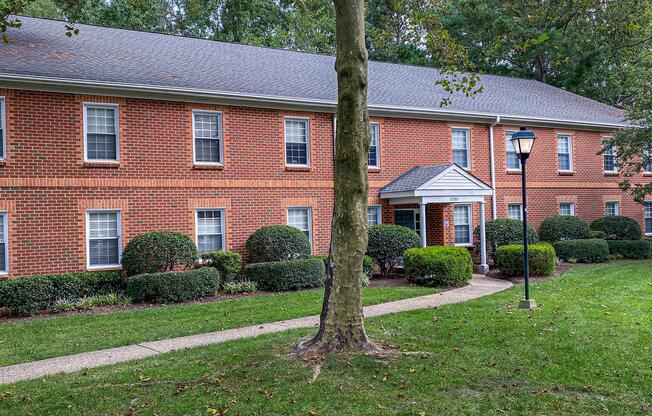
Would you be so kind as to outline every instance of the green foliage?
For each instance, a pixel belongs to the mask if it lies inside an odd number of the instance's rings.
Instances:
[[[531,275],[553,275],[557,262],[555,250],[552,245],[545,243],[529,245],[529,271]],[[524,268],[524,250],[523,245],[506,245],[498,248],[496,253],[497,261],[497,266],[503,276],[508,277],[522,276]]]
[[[247,281],[240,281],[236,282],[232,280],[231,282],[227,282],[223,284],[222,291],[225,294],[236,294],[256,292],[257,288],[255,282]]]
[[[92,309],[96,307],[119,305],[123,306],[131,303],[131,299],[119,294],[112,293],[107,295],[95,295],[87,296],[77,299],[57,299],[50,308],[51,311],[56,312],[64,312],[77,309],[84,310]]]
[[[590,235],[590,231],[588,223],[581,218],[576,216],[564,216],[558,215],[556,216],[548,217],[541,223],[539,233],[540,238],[542,241],[553,242],[565,240],[580,239],[588,239]]]
[[[190,237],[183,233],[167,231],[156,231],[135,236],[129,242],[123,251],[122,260],[123,269],[127,276],[132,276],[140,274],[162,272],[173,270],[176,266],[193,267],[197,261],[197,249]]]
[[[249,253],[249,261],[253,263],[294,260],[299,259],[304,259],[310,256],[311,250],[310,242],[307,236],[301,231],[294,227],[286,225],[273,225],[269,226],[264,226],[255,231],[246,242],[246,247]]]
[[[373,278],[374,269],[374,265],[373,260],[370,256],[365,255],[363,258],[363,284],[366,279],[367,286],[369,281],[369,280]],[[327,261],[328,263],[328,255],[314,255],[313,258],[319,259],[323,261],[327,271],[328,266]]]
[[[472,276],[473,265],[469,251],[463,247],[441,246],[434,246],[423,248],[414,248],[406,250],[404,256],[404,269],[408,280],[413,283],[428,286],[464,286],[469,282]]]
[[[172,271],[139,275],[131,277],[128,282],[127,289],[128,296],[135,302],[168,303],[189,301],[215,295],[220,285],[220,274],[215,268],[206,267],[204,268],[182,271]]]
[[[600,231],[590,230],[589,234],[589,238],[592,239],[606,239],[607,234],[602,231]]]
[[[497,248],[504,245],[517,244],[523,244],[523,221],[507,218],[498,218],[485,223],[485,231],[487,246],[489,252],[495,264],[496,261],[495,252]],[[529,243],[535,244],[539,242],[539,238],[535,229],[528,223],[528,239]],[[478,240],[480,236],[480,230],[478,225],[473,232]]]
[[[0,307],[9,308],[13,315],[22,316],[30,315],[40,310],[46,309],[58,299],[64,298],[71,299],[94,295],[106,295],[111,293],[124,291],[126,286],[120,272],[75,272],[59,275],[49,275],[26,277],[0,282]]]
[[[323,285],[325,281],[325,273],[324,260],[317,258],[310,258],[310,259],[257,263],[250,264],[246,265],[244,269],[246,278],[254,282],[259,290],[276,291],[283,291],[294,290],[317,287]]]
[[[601,232],[605,234],[605,239],[610,240],[637,240],[642,238],[642,232],[639,223],[629,217],[621,216],[606,216],[593,221],[590,226],[591,230]]]
[[[553,246],[559,258],[572,264],[571,258],[574,262],[593,263],[602,262],[606,260],[609,254],[609,247],[607,243],[604,239],[583,239],[579,240],[566,240],[553,243]]]
[[[390,224],[378,224],[369,228],[368,237],[368,245],[367,254],[374,259],[381,269],[381,275],[388,276],[396,265],[398,259],[407,249],[419,247],[420,243],[420,238],[416,232],[412,230],[402,226]]]
[[[620,255],[624,258],[629,259],[646,259],[652,254],[652,243],[648,240],[642,239],[640,240],[608,240],[609,250],[610,254],[615,255]]]
[[[214,267],[219,271],[223,282],[231,282],[235,280],[242,266],[242,262],[240,254],[228,251],[214,251],[202,254],[201,257],[204,265],[208,267]]]

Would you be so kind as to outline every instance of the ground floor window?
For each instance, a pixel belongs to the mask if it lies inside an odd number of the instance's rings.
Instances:
[[[311,215],[311,208],[307,207],[293,207],[287,209],[287,224],[298,229],[304,233],[308,238],[312,246],[312,238]]]
[[[573,216],[574,214],[574,203],[570,202],[563,202],[559,204],[559,215],[564,216]]]
[[[507,215],[508,213],[508,218],[517,220],[522,221],[523,217],[522,204],[518,203],[513,203],[515,204],[508,204]]]
[[[0,213],[0,272],[7,272],[8,268],[8,246],[7,242],[8,228],[7,213]]]
[[[196,212],[196,238],[198,251],[200,254],[213,251],[221,251],[225,249],[225,241],[224,210],[220,209],[198,209]]]
[[[611,201],[605,203],[605,215],[608,216],[616,216],[620,215],[620,203],[617,201]]]
[[[379,206],[369,206],[368,208],[367,215],[368,225],[369,227],[380,224],[382,223],[381,216],[381,207]]]
[[[645,205],[645,233],[648,234],[652,234],[652,202],[646,202]]]
[[[461,245],[472,244],[472,232],[471,209],[471,205],[456,205],[454,208],[454,224],[455,244]]]
[[[87,211],[87,221],[88,237],[87,241],[88,263],[88,267],[110,267],[119,266],[121,261],[121,234],[120,219],[121,215],[120,211],[102,210],[104,211]]]

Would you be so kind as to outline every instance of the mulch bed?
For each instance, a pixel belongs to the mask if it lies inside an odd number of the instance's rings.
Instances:
[[[530,278],[531,281],[545,280],[546,279],[557,278],[567,271],[580,265],[581,264],[566,263],[562,263],[557,266],[554,274],[549,276],[537,275],[531,275]],[[487,274],[487,278],[488,277],[505,280],[509,281],[513,283],[523,283],[524,279],[522,276],[518,277],[505,277],[501,276],[500,271],[496,268],[491,268]]]

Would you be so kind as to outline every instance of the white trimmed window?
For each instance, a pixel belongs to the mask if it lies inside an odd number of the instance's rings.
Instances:
[[[557,136],[558,169],[559,171],[566,172],[572,171],[573,168],[572,163],[572,140],[571,135],[565,134],[561,134]]]
[[[307,207],[292,207],[287,209],[287,224],[298,229],[304,233],[308,238],[312,246],[312,229],[311,208]]]
[[[616,158],[616,154],[615,149],[611,146],[606,146],[603,153],[604,163],[604,172],[611,173],[615,173],[618,171],[617,167]]]
[[[88,161],[111,162],[115,162],[119,160],[118,121],[118,106],[110,104],[84,104],[84,111],[85,149],[85,159]]]
[[[221,251],[225,250],[225,214],[223,209],[196,209],[196,237],[198,252],[201,254],[213,251]]]
[[[616,216],[620,215],[620,202],[618,201],[610,201],[605,203],[605,216]]]
[[[645,230],[645,234],[648,235],[652,235],[652,202],[645,202],[644,207],[644,214]]]
[[[308,166],[310,162],[309,151],[310,146],[309,131],[309,122],[307,119],[295,118],[285,118],[285,143],[286,165],[291,166]]]
[[[559,215],[564,216],[571,216],[575,215],[574,208],[574,203],[570,202],[561,202],[559,205]]]
[[[8,272],[8,216],[6,212],[0,212],[0,273],[4,274]]]
[[[645,150],[643,154],[643,172],[646,173],[652,173],[652,151],[648,150]]]
[[[373,168],[380,168],[380,147],[379,143],[380,137],[380,127],[378,123],[371,123],[371,139],[369,151],[368,162],[368,167]]]
[[[521,170],[521,162],[517,154],[511,141],[512,136],[515,132],[509,130],[506,134],[506,170]]]
[[[522,221],[523,217],[522,204],[518,203],[510,203],[512,204],[508,204],[507,210],[508,218],[517,220]]]
[[[454,210],[454,225],[455,245],[467,245],[472,244],[472,228],[471,205],[455,205]]]
[[[87,211],[87,263],[89,268],[119,267],[121,262],[121,212],[118,210],[100,210],[96,211]]]
[[[222,116],[220,112],[202,111],[193,111],[193,130],[194,152],[194,162],[200,164],[223,164],[223,159],[222,121]]]
[[[470,146],[470,130],[467,128],[452,128],[452,149],[453,163],[454,163],[464,168],[470,168],[471,161]]]
[[[5,102],[4,97],[0,97],[0,160],[4,160],[6,157],[6,140],[5,135],[6,137],[5,118]]]
[[[368,225],[369,227],[380,224],[382,223],[381,212],[381,207],[379,206],[368,206],[367,217],[368,221]]]

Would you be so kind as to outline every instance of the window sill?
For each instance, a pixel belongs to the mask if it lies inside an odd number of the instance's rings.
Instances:
[[[368,173],[379,173],[381,172],[381,168],[379,167],[368,167]]]
[[[120,265],[109,265],[105,266],[87,266],[86,269],[88,271],[117,271],[122,270],[122,266]]]
[[[646,177],[652,177],[652,172],[643,172],[643,176]]]
[[[107,168],[116,169],[120,167],[121,165],[119,161],[113,162],[108,161],[106,162],[102,162],[84,161],[83,163],[83,167],[88,168]]]
[[[5,159],[1,159],[0,162],[0,167],[4,167],[6,165],[6,161]]]
[[[456,247],[463,247],[470,248],[474,247],[474,244],[470,243],[462,243],[458,244],[455,244]]]
[[[522,174],[522,170],[518,169],[508,169],[507,171],[506,169],[506,174],[509,175],[520,175]]]
[[[285,167],[285,171],[305,172],[308,172],[312,170],[313,169],[309,166],[295,166],[289,165],[291,166],[286,165]]]
[[[211,164],[205,163],[207,164],[198,163],[194,163],[193,165],[193,169],[198,170],[223,170],[225,165],[221,164]]]
[[[617,172],[611,172],[605,171],[604,174],[604,176],[619,176],[619,173]]]
[[[559,176],[571,176],[575,175],[575,172],[573,171],[558,171]]]

